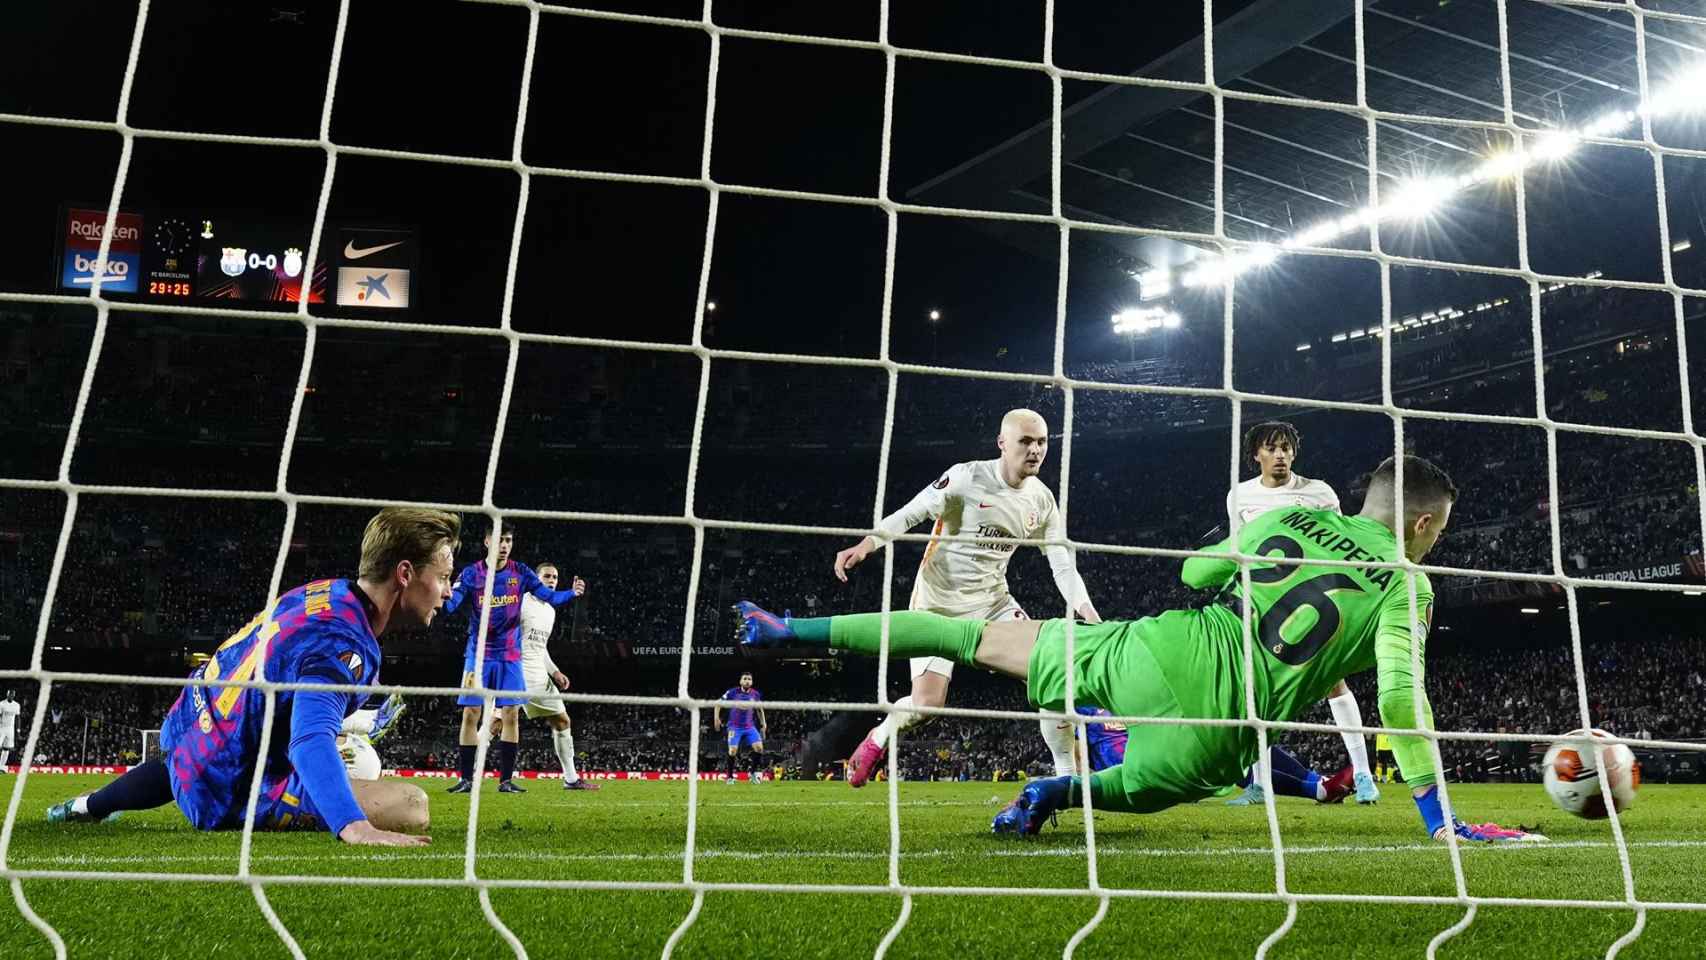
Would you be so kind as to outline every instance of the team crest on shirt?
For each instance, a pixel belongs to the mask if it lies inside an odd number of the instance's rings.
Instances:
[[[948,474],[944,474],[938,481],[933,484],[934,488],[939,490],[946,489],[949,485],[950,481],[950,477]]]
[[[200,712],[198,723],[200,729],[203,734],[210,733],[213,725],[212,719],[210,713],[205,709]]]
[[[1026,534],[1028,534],[1034,531],[1037,527],[1039,523],[1039,516],[1037,511],[1032,510],[1027,512],[1024,521]]]

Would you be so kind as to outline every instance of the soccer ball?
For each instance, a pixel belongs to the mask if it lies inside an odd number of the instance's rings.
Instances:
[[[1640,767],[1629,747],[1620,743],[1603,745],[1603,769],[1596,769],[1595,751],[1586,744],[1559,742],[1549,748],[1543,762],[1544,785],[1548,795],[1562,811],[1588,819],[1603,819],[1608,816],[1601,781],[1608,783],[1616,811],[1621,814],[1633,804],[1640,782]],[[1571,731],[1570,736],[1609,737],[1604,730],[1581,731]]]

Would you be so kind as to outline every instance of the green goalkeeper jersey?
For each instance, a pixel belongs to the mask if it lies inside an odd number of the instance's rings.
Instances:
[[[1185,561],[1181,577],[1190,587],[1222,589],[1217,602],[1204,611],[1203,622],[1214,646],[1239,651],[1227,664],[1237,684],[1205,686],[1201,677],[1166,677],[1177,695],[1194,689],[1213,701],[1236,697],[1236,703],[1183,704],[1188,714],[1244,716],[1242,610],[1249,605],[1253,643],[1256,714],[1267,720],[1296,720],[1348,675],[1377,667],[1382,726],[1432,728],[1432,712],[1425,695],[1417,700],[1418,674],[1432,617],[1433,589],[1425,573],[1414,573],[1414,607],[1404,571],[1387,568],[1252,563],[1247,595],[1235,561],[1196,556]],[[1399,558],[1394,533],[1380,522],[1318,509],[1281,507],[1243,525],[1237,540],[1242,553],[1305,560],[1389,562]],[[1432,754],[1422,737],[1394,737],[1394,753],[1409,785],[1424,786],[1437,779]],[[1160,656],[1157,665],[1167,674],[1170,657]],[[1208,549],[1230,552],[1231,539]],[[1174,660],[1182,666],[1198,658]]]

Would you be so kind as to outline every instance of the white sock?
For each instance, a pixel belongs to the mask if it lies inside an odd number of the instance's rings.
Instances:
[[[552,736],[554,747],[562,768],[564,783],[572,783],[579,779],[575,764],[574,746],[571,727],[560,730],[554,730]]]
[[[1354,694],[1348,691],[1344,695],[1328,700],[1336,724],[1340,726],[1362,726],[1362,719],[1359,706]],[[1361,732],[1342,732],[1344,742],[1356,775],[1369,775],[1370,771],[1365,737]]]
[[[75,798],[72,802],[72,808],[73,812],[79,815],[88,815],[87,803],[88,797],[86,795]]]
[[[913,728],[925,721],[926,717],[920,714],[904,710],[893,711],[869,734],[869,738],[879,746],[886,747],[895,733]],[[896,707],[910,707],[914,701],[909,694],[893,702]]]
[[[1051,753],[1056,776],[1077,774],[1075,727],[1071,722],[1045,716],[1039,719],[1039,727],[1042,736]]]
[[[0,750],[0,768],[5,767],[8,763],[10,752],[9,748],[4,750]]]

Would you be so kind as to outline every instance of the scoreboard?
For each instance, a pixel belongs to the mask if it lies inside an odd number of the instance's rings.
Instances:
[[[122,210],[113,229],[102,292],[140,301],[224,304],[233,301],[257,303],[298,303],[306,292],[311,303],[325,303],[332,275],[337,277],[332,293],[338,306],[362,309],[408,309],[418,247],[413,230],[328,224],[318,264],[305,263],[309,228],[285,226],[250,217]],[[58,286],[65,290],[87,290],[91,284],[101,241],[107,231],[106,210],[74,206],[65,208],[59,238]]]

